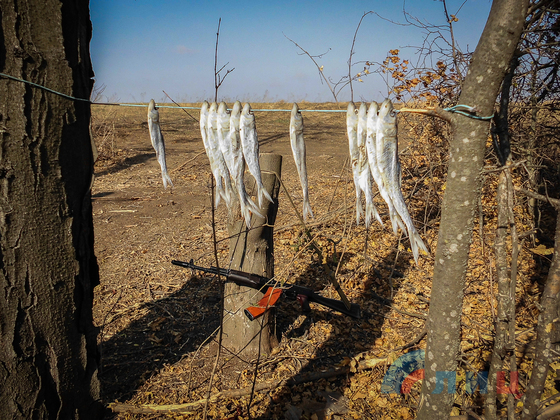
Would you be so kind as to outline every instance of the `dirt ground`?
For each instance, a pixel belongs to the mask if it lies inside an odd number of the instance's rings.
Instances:
[[[160,169],[149,139],[145,108],[94,108],[94,123],[105,128],[97,140],[101,155],[96,165],[93,198],[96,250],[102,283],[95,290],[94,315],[103,356],[100,373],[104,403],[130,403],[116,418],[202,418],[203,405],[186,406],[204,398],[216,353],[216,329],[219,325],[219,288],[215,278],[173,266],[169,261],[194,259],[196,265],[213,266],[209,165],[202,145],[198,123],[181,110],[160,108],[160,120],[166,143],[167,164],[174,188],[163,189]],[[422,136],[420,125],[402,125],[403,187],[411,214],[431,254],[414,263],[407,239],[392,234],[385,206],[377,195],[375,201],[386,226],[374,223],[367,232],[363,224],[356,226],[353,182],[345,163],[348,153],[344,113],[304,113],[311,204],[316,217],[310,226],[318,244],[329,258],[343,254],[338,279],[350,300],[361,305],[362,319],[355,320],[312,304],[312,312],[304,315],[296,302],[283,300],[277,310],[277,332],[281,344],[272,354],[258,362],[257,384],[277,384],[253,395],[226,396],[208,405],[209,418],[245,418],[250,401],[252,418],[340,418],[413,418],[420,386],[415,384],[409,394],[382,394],[380,388],[387,366],[401,354],[408,342],[410,350],[424,347],[421,335],[429,303],[431,277],[445,170],[444,148],[438,143],[430,144],[432,157],[428,163],[421,150],[409,151],[405,140]],[[282,190],[275,228],[275,271],[279,279],[309,286],[327,296],[336,297],[318,260],[310,249],[305,249],[301,226]],[[462,357],[475,366],[486,359],[492,335],[491,318],[486,315],[493,298],[486,257],[478,255],[469,270]],[[283,155],[282,179],[301,213],[302,194],[289,143],[289,113],[255,112],[261,152]],[[241,361],[224,352],[213,384],[212,393],[252,386],[257,361]],[[226,208],[221,203],[216,215],[220,267],[228,267]],[[173,406],[175,413],[134,414],[132,407],[148,404]],[[477,406],[474,398],[457,401],[457,410]],[[539,291],[521,283],[526,289],[527,308]],[[290,104],[253,104],[253,108],[290,108]],[[300,108],[336,108],[335,104],[300,104]],[[520,264],[520,275],[528,277],[534,274],[532,266]],[[339,372],[330,376],[317,374],[327,370]],[[199,111],[188,111],[197,119]]]

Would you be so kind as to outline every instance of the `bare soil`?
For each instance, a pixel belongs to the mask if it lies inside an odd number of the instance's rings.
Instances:
[[[102,283],[95,290],[94,316],[102,351],[101,378],[104,403],[123,402],[135,405],[182,405],[204,399],[216,353],[216,330],[219,325],[219,286],[213,277],[175,267],[169,261],[194,259],[198,265],[215,266],[212,248],[210,173],[197,122],[179,109],[160,109],[160,119],[166,143],[167,166],[175,187],[163,189],[160,169],[151,145],[146,120],[146,108],[94,108],[94,121],[109,129],[97,141],[101,154],[96,166],[93,193],[96,250]],[[410,349],[425,347],[420,339],[428,309],[433,261],[431,255],[423,256],[415,266],[407,239],[393,235],[382,199],[374,198],[386,225],[373,224],[367,231],[362,223],[356,227],[353,180],[345,163],[348,153],[344,113],[304,113],[308,173],[311,202],[316,218],[310,225],[314,237],[333,266],[342,257],[337,277],[350,300],[362,306],[362,318],[358,321],[314,305],[311,313],[302,313],[297,302],[282,300],[276,311],[279,348],[257,361],[256,384],[334,369],[357,366],[358,361],[386,357],[389,363],[405,351],[402,346],[411,343]],[[251,402],[252,418],[413,418],[417,402],[419,384],[408,395],[382,394],[379,389],[388,364],[371,368],[296,384],[286,383],[263,392],[256,392]],[[411,120],[401,124],[400,136],[403,164],[403,188],[413,220],[434,255],[445,171],[445,145],[440,140],[418,141],[426,138],[425,127]],[[337,298],[317,258],[305,244],[296,214],[282,190],[275,228],[275,269],[278,279],[312,287],[327,296]],[[492,334],[490,310],[494,298],[490,260],[475,249],[469,271],[463,345],[464,359],[481,369],[488,358]],[[302,194],[289,143],[289,112],[256,112],[261,152],[283,155],[282,179],[301,213]],[[256,360],[241,360],[224,350],[211,392],[250,387],[255,376]],[[223,398],[209,405],[209,418],[247,418],[249,396]],[[524,309],[538,298],[538,287],[528,279],[536,273],[529,256],[520,263],[520,287],[524,289]],[[220,266],[228,267],[226,209],[222,203],[215,214]],[[202,418],[203,405],[185,409],[179,414],[150,414],[146,417]],[[491,243],[492,203],[485,207],[489,233],[483,235],[487,248]],[[253,108],[289,108],[288,104],[253,104]],[[300,104],[301,108],[336,108],[336,104]],[[144,418],[145,414],[122,413],[117,418]],[[528,329],[533,325],[529,308],[528,321],[518,328]],[[404,139],[414,139],[409,149]],[[198,119],[198,110],[189,112]],[[468,402],[477,408],[473,397]],[[475,234],[475,244],[482,240]]]

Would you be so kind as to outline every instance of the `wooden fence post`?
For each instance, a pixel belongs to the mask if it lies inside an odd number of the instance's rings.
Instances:
[[[231,268],[271,278],[274,276],[274,259],[273,230],[278,208],[278,197],[280,185],[275,173],[281,176],[282,156],[274,154],[261,154],[260,161],[263,183],[267,191],[273,199],[275,203],[265,202],[259,211],[262,215],[266,215],[266,220],[252,215],[251,222],[252,230],[246,228],[244,220],[229,220],[228,225],[228,232],[230,237],[229,250]],[[269,310],[257,320],[251,321],[245,316],[243,309],[256,303],[262,298],[263,293],[251,288],[239,286],[234,283],[226,283],[224,294],[224,318],[223,345],[231,351],[237,353],[245,359],[251,360],[259,355],[269,354],[273,347],[277,346],[277,340],[272,328],[274,317]]]

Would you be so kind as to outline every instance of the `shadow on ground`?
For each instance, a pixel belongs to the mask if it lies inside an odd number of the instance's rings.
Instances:
[[[151,376],[167,364],[174,364],[197,349],[200,344],[211,335],[219,325],[219,312],[214,309],[219,302],[218,287],[209,288],[208,278],[192,277],[180,290],[169,296],[146,303],[136,308],[134,312],[142,312],[148,308],[148,313],[134,321],[126,328],[101,344],[102,362],[99,376],[102,384],[102,397],[105,402],[124,401],[131,398],[136,390]],[[106,322],[112,322],[110,313]]]

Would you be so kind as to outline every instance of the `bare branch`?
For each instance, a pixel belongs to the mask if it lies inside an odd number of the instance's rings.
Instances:
[[[560,199],[556,199],[530,191],[520,187],[515,187],[515,190],[527,196],[541,201],[545,201],[550,203],[550,204],[556,208],[560,208]]]
[[[216,35],[215,54],[214,70],[215,82],[215,96],[214,100],[217,104],[218,100],[218,92],[219,88],[223,83],[228,74],[236,70],[234,68],[227,70],[225,75],[221,78],[220,74],[225,67],[229,64],[229,62],[222,66],[219,70],[217,69],[218,57],[218,50],[219,38],[221,22],[221,16],[219,19],[217,31]]]
[[[355,43],[357,36],[358,31],[364,18],[368,15],[373,13],[373,11],[368,11],[370,12],[364,12],[356,28],[352,43],[352,44],[348,61],[348,83],[350,87],[351,95],[351,101],[354,101],[353,88],[352,83],[353,77],[351,72],[352,70],[352,57],[354,53],[354,49]]]
[[[320,56],[314,56],[312,55],[302,47],[283,33],[286,39],[287,39],[300,49],[301,51],[311,59],[317,68],[319,72],[321,79],[325,81],[334,98],[336,103],[338,104],[338,101],[337,96],[328,79],[324,74],[323,71],[323,67],[319,65],[315,59],[315,57],[321,57],[322,55]]]

